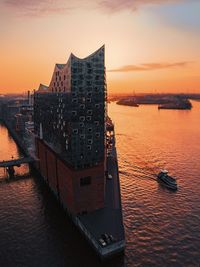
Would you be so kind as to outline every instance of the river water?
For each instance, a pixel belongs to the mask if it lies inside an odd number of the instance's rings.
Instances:
[[[109,113],[115,124],[120,176],[124,222],[126,234],[126,249],[125,254],[105,263],[101,263],[62,210],[46,186],[35,176],[31,175],[27,178],[11,182],[5,182],[5,175],[4,170],[0,168],[0,267],[21,267],[34,266],[62,267],[66,266],[73,267],[96,267],[104,266],[108,267],[161,266],[174,267],[178,266],[195,267],[200,266],[200,119],[200,102],[194,102],[192,111],[158,110],[156,105],[143,105],[138,108],[134,107],[119,106],[114,103],[109,104]],[[0,161],[20,156],[20,152],[4,126],[0,124]],[[162,168],[167,168],[171,175],[177,178],[178,192],[172,192],[161,186],[155,179],[155,175]],[[16,170],[18,174],[28,173],[28,166],[23,166]]]

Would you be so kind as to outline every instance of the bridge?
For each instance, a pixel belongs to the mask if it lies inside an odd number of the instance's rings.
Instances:
[[[19,159],[15,159],[4,161],[0,161],[0,167],[7,168],[7,167],[10,168],[8,167],[20,166],[22,164],[31,163],[35,161],[32,157],[24,157]]]

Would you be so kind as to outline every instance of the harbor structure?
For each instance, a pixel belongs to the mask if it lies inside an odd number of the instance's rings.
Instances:
[[[106,116],[106,90],[104,60],[104,46],[90,56],[82,60],[71,54],[67,64],[56,64],[49,87],[40,85],[34,96],[34,125],[36,137],[36,152],[37,156],[40,160],[40,169],[42,174],[48,181],[55,194],[59,196],[63,204],[70,212],[74,214],[90,212],[104,207],[105,189],[106,153],[106,130],[105,126]],[[61,160],[56,160],[58,155]]]
[[[122,211],[117,157],[115,143],[114,125],[107,115],[107,93],[104,56],[105,50],[104,46],[88,57],[81,59],[71,54],[66,64],[56,64],[49,87],[41,84],[34,94],[33,119],[28,115],[24,122],[17,117],[12,126],[8,124],[10,131],[19,141],[20,147],[25,150],[27,155],[35,159],[34,165],[77,227],[83,234],[101,258],[106,258],[124,250],[125,241]],[[14,114],[32,114],[31,103],[29,102],[27,107],[22,107]],[[20,138],[25,137],[25,131],[31,137],[27,139],[31,149],[27,150]],[[8,120],[4,118],[6,125]],[[31,140],[34,135],[34,141]]]
[[[56,64],[49,87],[41,84],[33,97],[28,91],[28,99],[23,97],[4,100],[2,104],[0,117],[14,139],[26,157],[2,163],[2,167],[7,166],[10,176],[14,176],[14,167],[26,162],[38,170],[42,177],[77,227],[83,234],[101,258],[107,258],[123,251],[125,246],[125,239],[122,212],[118,165],[115,141],[114,123],[107,115],[107,93],[104,54],[104,46],[88,57],[81,59],[71,54],[66,64]]]

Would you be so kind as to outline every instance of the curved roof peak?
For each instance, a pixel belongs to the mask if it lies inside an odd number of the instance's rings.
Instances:
[[[58,64],[57,62],[56,66],[57,68],[62,69],[67,65],[65,64]]]
[[[105,44],[102,46],[97,50],[88,56],[84,58],[80,58],[75,55],[72,53],[71,53],[70,57],[72,57],[72,56],[76,58],[76,59],[83,60],[87,59],[97,54],[102,50],[105,49]]]
[[[49,87],[45,85],[40,83],[38,90],[39,91],[46,91],[50,88]]]

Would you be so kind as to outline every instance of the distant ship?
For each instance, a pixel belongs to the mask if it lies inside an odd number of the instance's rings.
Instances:
[[[162,104],[158,106],[158,109],[172,109],[185,110],[189,110],[193,107],[192,106],[191,102],[187,99],[177,99],[179,100],[169,103]]]
[[[126,99],[122,99],[118,101],[117,102],[118,105],[123,105],[128,106],[139,107],[139,105],[136,101],[134,97]]]
[[[177,185],[176,180],[172,177],[168,175],[168,171],[166,170],[162,170],[157,176],[158,181],[160,182],[166,187],[173,190],[177,190]]]

